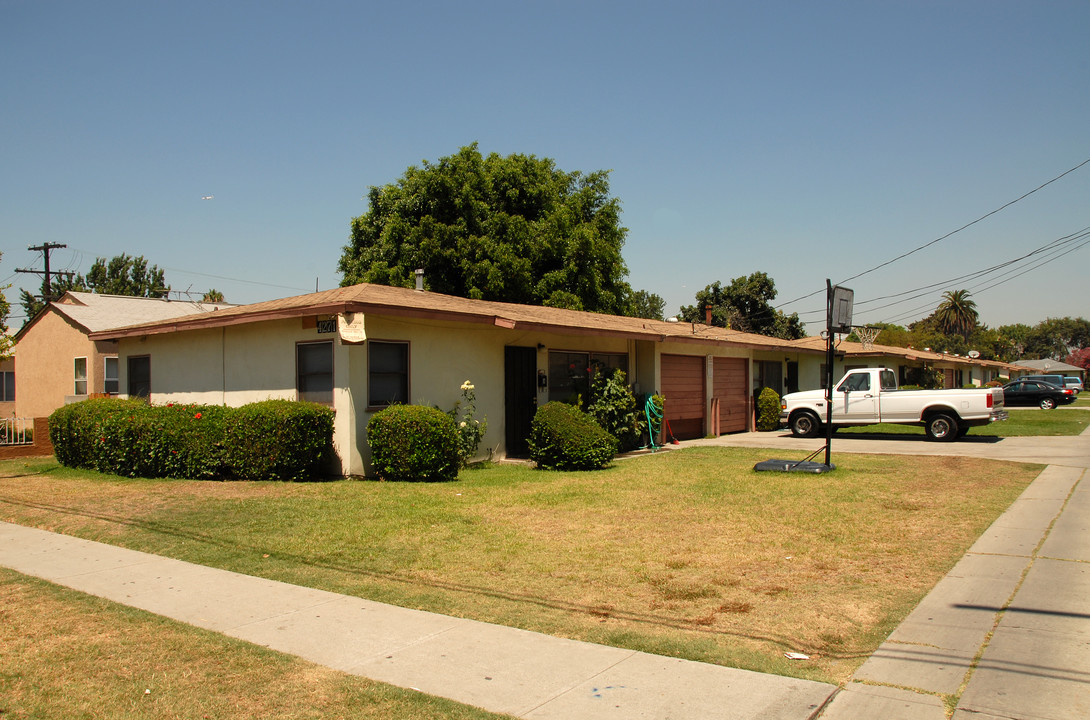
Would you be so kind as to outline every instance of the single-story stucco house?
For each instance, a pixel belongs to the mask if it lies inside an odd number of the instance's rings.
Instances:
[[[5,389],[13,398],[10,415],[23,418],[45,417],[67,402],[74,402],[96,395],[111,395],[119,393],[119,373],[116,341],[105,339],[90,340],[91,333],[141,322],[148,322],[214,310],[232,306],[222,303],[209,303],[68,291],[60,298],[50,303],[15,334],[11,375],[4,375]]]
[[[365,426],[372,414],[393,403],[425,404],[449,410],[460,400],[462,384],[468,380],[475,386],[477,417],[488,421],[480,452],[499,458],[525,455],[531,419],[538,405],[583,391],[593,365],[623,369],[637,397],[659,392],[666,397],[665,418],[678,439],[752,429],[753,393],[770,379],[782,394],[785,361],[814,351],[792,346],[789,341],[690,323],[670,322],[463,298],[410,289],[363,284],[316,293],[92,333],[91,340],[117,342],[121,395],[144,396],[157,404],[169,402],[239,405],[271,398],[305,399],[327,404],[336,411],[334,442],[343,475],[367,474],[369,460]]]
[[[1059,374],[1068,377],[1077,377],[1086,382],[1086,371],[1081,367],[1053,359],[1034,359],[1032,360],[1021,360],[1017,363],[1022,369],[1020,374]]]

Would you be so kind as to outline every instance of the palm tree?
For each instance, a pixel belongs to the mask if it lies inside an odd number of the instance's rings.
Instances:
[[[967,340],[977,326],[978,322],[978,313],[975,302],[971,300],[969,291],[965,290],[944,291],[942,301],[935,310],[934,318],[943,332],[949,334],[958,334]]]

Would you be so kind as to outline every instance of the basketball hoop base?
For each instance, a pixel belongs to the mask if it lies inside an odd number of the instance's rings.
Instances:
[[[787,472],[824,473],[835,470],[835,464],[828,464],[805,460],[801,461],[795,460],[781,460],[773,459],[756,463],[753,469],[756,471]]]

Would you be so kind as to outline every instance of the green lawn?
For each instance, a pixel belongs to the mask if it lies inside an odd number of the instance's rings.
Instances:
[[[1076,403],[1048,411],[1031,408],[1012,408],[1008,410],[1010,416],[1008,420],[970,429],[970,435],[993,437],[1056,436],[1072,436],[1081,434],[1090,424],[1090,397],[1080,397]],[[886,434],[903,434],[924,435],[924,429],[920,426],[888,423],[881,423],[876,425],[860,426],[842,429],[841,433]]]
[[[584,640],[737,667],[836,682],[846,679],[1038,473],[1041,466],[942,457],[841,456],[836,472],[823,475],[756,473],[752,469],[769,451],[694,446],[632,458],[600,472],[549,472],[507,464],[466,471],[453,483],[391,483],[351,480],[324,483],[216,482],[129,479],[68,470],[46,460],[0,462],[0,519],[236,571],[397,604]],[[805,663],[785,660],[787,650],[812,655]]]

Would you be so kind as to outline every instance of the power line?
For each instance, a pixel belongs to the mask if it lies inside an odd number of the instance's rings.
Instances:
[[[838,282],[838,284],[845,283],[876,271],[933,245],[994,215],[1037,192],[1077,170],[1090,163],[1090,157],[1082,162],[1015,199],[978,218],[927,243],[869,269],[851,276]],[[810,298],[824,291],[824,289],[793,299],[775,307],[778,309],[797,301]]]
[[[1034,249],[1018,257],[956,277],[888,295],[855,302],[855,308],[883,300],[897,298],[902,299],[875,307],[867,308],[864,312],[871,312],[897,306],[932,294],[935,289],[946,287],[969,280],[983,279],[1007,268],[1012,268],[1001,274],[983,281],[990,284],[978,291],[982,292],[1014,279],[1090,244],[1090,226],[1076,232],[1059,238]],[[901,312],[897,317],[881,322],[894,322],[910,317],[922,310],[933,309],[932,305],[925,305]],[[825,309],[815,309],[799,313],[801,317],[816,316],[825,314]],[[982,287],[979,283],[966,289],[975,290]],[[1037,264],[1025,268],[1027,261]]]
[[[65,244],[51,243],[47,242],[40,246],[34,246],[28,247],[28,251],[39,251],[43,253],[44,263],[44,270],[16,269],[15,273],[22,273],[35,274],[43,276],[42,293],[41,297],[45,304],[49,304],[53,298],[52,276],[66,276],[70,278],[74,273],[66,271],[51,272],[50,265],[50,254],[52,250],[67,247]]]

